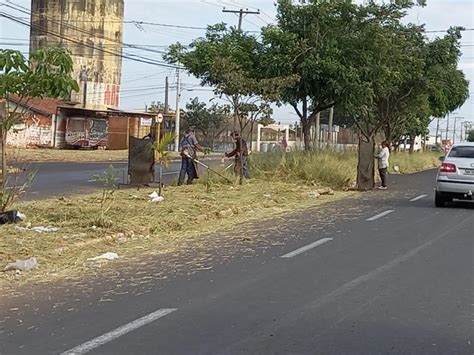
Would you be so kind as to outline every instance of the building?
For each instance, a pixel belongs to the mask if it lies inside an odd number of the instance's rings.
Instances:
[[[129,135],[134,136],[138,133],[144,135],[149,134],[151,123],[155,114],[151,114],[135,112],[127,112],[109,109],[107,110],[89,109],[60,100],[52,99],[26,99],[10,98],[8,104],[9,112],[15,112],[22,115],[22,120],[11,129],[7,136],[7,145],[16,147],[71,148],[106,149],[113,150],[127,149],[129,144]]]
[[[30,51],[51,46],[60,46],[67,49],[71,52],[74,65],[74,77],[80,84],[80,93],[73,93],[71,100],[82,104],[84,108],[98,109],[117,108],[120,104],[119,100],[121,79],[124,0],[97,0],[93,1],[81,0],[32,0],[31,11],[31,22]]]

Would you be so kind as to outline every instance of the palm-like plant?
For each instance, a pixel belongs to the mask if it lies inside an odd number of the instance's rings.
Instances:
[[[170,152],[169,154],[168,147],[169,145],[174,142],[175,138],[175,134],[171,132],[167,132],[158,142],[153,143],[154,152],[158,154],[159,172],[159,196],[163,195],[162,194],[162,169],[163,165],[168,167],[171,161]]]

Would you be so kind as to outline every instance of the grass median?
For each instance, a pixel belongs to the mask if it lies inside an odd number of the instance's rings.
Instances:
[[[154,190],[144,189],[139,191],[130,189],[116,191],[106,207],[101,202],[101,194],[24,203],[16,207],[27,216],[27,221],[14,225],[1,226],[0,247],[0,267],[17,259],[38,258],[40,269],[16,277],[14,273],[0,273],[0,280],[26,282],[32,280],[44,281],[60,277],[79,275],[93,267],[88,259],[109,251],[117,253],[122,259],[139,254],[148,254],[152,251],[163,253],[175,253],[182,243],[206,242],[212,244],[212,237],[205,237],[211,233],[225,230],[244,222],[267,219],[296,209],[319,205],[345,197],[350,193],[337,192],[333,195],[314,197],[315,187],[301,183],[269,182],[256,179],[248,181],[243,185],[213,183],[211,190],[205,182],[190,186],[170,187],[165,190],[165,201],[150,203],[149,194]],[[50,227],[59,229],[39,233],[34,227]],[[110,208],[104,216],[108,223],[102,223],[99,218],[105,208]]]
[[[0,226],[0,268],[15,260],[36,257],[41,265],[39,269],[16,278],[15,273],[0,273],[0,283],[5,282],[38,280],[45,281],[57,278],[78,276],[95,267],[88,259],[110,251],[119,254],[122,260],[151,253],[176,254],[183,245],[212,243],[212,233],[227,230],[245,222],[264,220],[296,210],[320,205],[354,195],[353,188],[356,175],[357,157],[355,153],[318,152],[312,154],[297,152],[288,154],[255,155],[250,159],[251,171],[255,178],[247,181],[243,185],[223,183],[220,179],[203,179],[196,185],[166,188],[163,202],[151,203],[149,196],[153,189],[132,189],[116,190],[110,199],[104,201],[101,193],[72,197],[20,203],[15,207],[27,216],[27,221],[16,225]],[[434,167],[438,164],[437,153],[392,154],[391,165],[399,165],[401,173],[410,173]],[[328,187],[333,188],[336,193],[320,197],[316,192]],[[41,233],[33,227],[53,227]]]

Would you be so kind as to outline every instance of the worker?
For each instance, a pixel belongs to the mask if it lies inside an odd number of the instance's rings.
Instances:
[[[224,155],[229,158],[233,157],[235,158],[234,171],[236,175],[241,177],[250,178],[247,160],[249,154],[247,144],[245,140],[243,139],[238,131],[234,131],[231,136],[235,141],[235,147],[233,151]]]
[[[197,165],[194,160],[195,158],[197,161],[197,151],[203,151],[203,149],[198,142],[195,133],[194,129],[190,128],[185,131],[185,134],[181,141],[180,146],[180,150],[182,159],[181,168],[179,176],[178,185],[183,185],[187,174],[187,183],[188,185],[192,184],[194,179],[199,179],[199,171]]]

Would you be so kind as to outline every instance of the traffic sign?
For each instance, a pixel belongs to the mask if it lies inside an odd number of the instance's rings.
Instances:
[[[157,116],[157,119],[158,123],[162,123],[164,118],[163,114],[161,113],[160,112]]]

